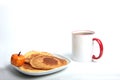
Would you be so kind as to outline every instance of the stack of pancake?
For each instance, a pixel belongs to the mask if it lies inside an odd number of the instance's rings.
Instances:
[[[53,55],[53,54],[46,52],[31,51],[27,52],[24,56],[25,56],[25,63],[20,67],[18,67],[22,70],[32,72],[37,72],[44,71],[56,68],[62,66],[66,65],[67,63],[68,62],[64,59],[62,59]]]

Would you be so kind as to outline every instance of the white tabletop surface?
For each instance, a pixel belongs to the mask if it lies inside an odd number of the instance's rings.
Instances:
[[[59,72],[47,75],[41,76],[28,76],[21,73],[17,71],[12,67],[11,66],[9,60],[5,58],[9,58],[11,57],[7,57],[10,55],[6,56],[8,55],[1,55],[2,59],[1,60],[4,58],[4,61],[1,61],[0,66],[0,80],[120,80],[120,70],[119,68],[120,66],[116,64],[112,64],[100,62],[92,62],[86,63],[76,62],[71,60],[71,62],[67,68]],[[69,56],[65,55],[63,56],[67,56],[65,57],[70,58]]]

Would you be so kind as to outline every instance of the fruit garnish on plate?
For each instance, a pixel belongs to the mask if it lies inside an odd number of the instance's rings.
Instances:
[[[11,64],[15,65],[15,66],[19,67],[23,65],[25,61],[25,59],[24,55],[21,54],[21,52],[13,54],[12,53],[11,60]]]

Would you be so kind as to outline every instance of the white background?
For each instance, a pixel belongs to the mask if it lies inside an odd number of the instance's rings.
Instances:
[[[120,1],[118,0],[0,0],[0,65],[0,70],[2,74],[0,74],[0,79],[6,80],[10,79],[17,80],[23,80],[27,79],[30,80],[34,78],[36,80],[41,80],[39,79],[48,80],[57,80],[55,79],[64,80],[69,79],[69,78],[73,80],[79,79],[83,80],[87,78],[89,80],[98,80],[102,79],[113,80],[113,79],[118,80],[120,79],[120,64],[120,46],[120,40],[119,36],[120,32],[119,30],[120,22]],[[67,56],[72,54],[71,53],[71,32],[75,30],[91,30],[95,31],[95,33],[94,37],[100,38],[102,40],[104,47],[104,52],[102,58],[96,63],[85,64],[75,62],[75,63],[70,64],[70,67],[66,70],[62,72],[59,74],[40,77],[35,78],[24,76],[23,75],[16,72],[9,67],[8,64],[10,64],[10,58],[13,53],[16,53],[20,51],[24,53],[26,51],[32,50],[47,51],[53,53],[63,54]],[[98,46],[96,43],[94,47],[96,49],[95,54],[99,52]],[[7,76],[8,77],[4,77],[2,76]],[[71,76],[72,78],[69,77]]]
[[[101,39],[104,45],[104,54],[102,58],[98,61],[109,63],[118,63],[120,60],[120,40],[119,36],[120,32],[119,30],[120,22],[120,1],[118,0],[0,0],[0,57],[4,57],[3,54],[10,55],[16,52],[27,50],[31,50],[48,51],[48,52],[64,54],[67,53],[71,54],[71,32],[75,30],[82,30],[86,29],[88,30],[92,30],[96,32],[95,37],[97,37]]]

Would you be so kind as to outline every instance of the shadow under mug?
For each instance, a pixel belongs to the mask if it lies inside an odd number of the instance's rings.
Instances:
[[[94,38],[93,35],[94,34],[96,33],[94,31],[86,30],[80,30],[78,31],[73,31],[72,34],[72,57],[71,55],[72,60],[78,61],[81,62],[90,62],[94,60],[100,59],[102,57],[103,53],[103,46],[102,41],[98,38]],[[99,45],[99,51],[100,51],[98,56],[94,56],[96,55],[92,53],[93,48],[94,44],[93,45],[94,41],[96,41]]]

